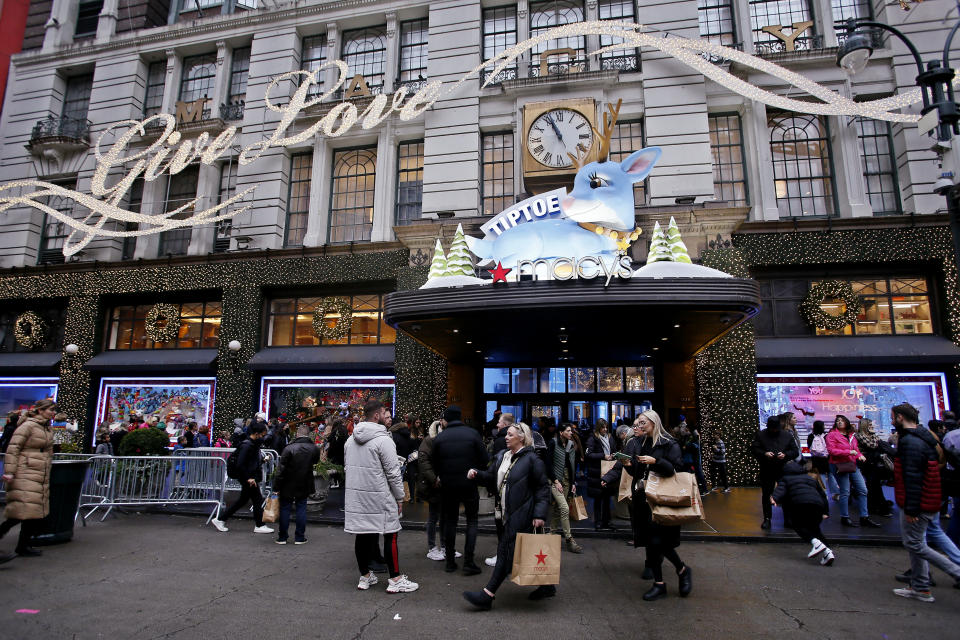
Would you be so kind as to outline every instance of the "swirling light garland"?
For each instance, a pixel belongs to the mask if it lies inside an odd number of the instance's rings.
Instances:
[[[604,47],[588,55],[597,56],[609,52],[647,47],[663,52],[735,93],[777,108],[820,115],[857,116],[894,122],[917,122],[919,115],[892,113],[922,100],[919,88],[883,99],[858,103],[803,76],[762,58],[709,42],[665,34],[644,33],[645,25],[622,21],[587,21],[556,27],[516,45],[480,64],[450,86],[433,80],[407,99],[407,87],[399,87],[389,104],[386,95],[377,95],[361,113],[353,103],[342,101],[312,125],[297,133],[287,132],[304,109],[320,104],[343,85],[350,69],[342,60],[328,61],[312,71],[297,70],[273,77],[264,96],[266,108],[282,115],[270,137],[247,146],[238,155],[239,164],[249,165],[269,148],[298,145],[317,135],[333,138],[346,134],[362,117],[361,128],[370,130],[396,111],[403,122],[418,117],[440,99],[450,95],[489,66],[495,66],[482,87],[487,88],[498,74],[525,52],[542,43],[573,36],[602,35],[624,39],[622,43]],[[0,214],[17,205],[37,209],[72,229],[64,244],[63,253],[66,258],[82,250],[96,237],[137,237],[227,220],[249,208],[228,209],[256,189],[252,186],[215,206],[177,220],[176,216],[192,210],[199,198],[166,213],[148,215],[123,209],[117,206],[141,172],[146,183],[168,173],[174,176],[196,160],[211,166],[231,147],[238,128],[229,126],[212,140],[205,131],[193,140],[181,140],[174,115],[157,114],[142,121],[125,121],[109,126],[98,139],[94,150],[97,162],[92,181],[93,197],[41,180],[19,181],[0,186]],[[699,54],[720,57],[777,77],[823,101],[817,104],[781,96],[743,81]],[[120,154],[135,135],[146,136],[146,124],[156,121],[164,125],[159,138],[146,148],[126,157]],[[51,196],[74,201],[91,212],[80,221],[39,201]],[[287,104],[281,107],[270,98],[270,92],[283,81],[303,78]],[[338,81],[316,98],[307,98],[311,86],[318,83],[319,73],[329,68],[338,69]],[[134,161],[134,166],[112,187],[105,186],[110,168]],[[105,155],[100,153],[100,144],[121,125],[128,126]],[[144,226],[136,230],[118,231],[103,228],[109,220]],[[29,195],[3,196],[3,191],[33,187]],[[163,163],[173,150],[173,158]],[[953,83],[960,86],[960,76]]]

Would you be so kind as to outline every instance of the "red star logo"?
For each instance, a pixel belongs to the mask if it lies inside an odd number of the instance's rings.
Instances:
[[[548,554],[544,554],[540,548],[540,552],[538,554],[534,554],[537,559],[537,565],[544,564],[545,566],[545,560]]]
[[[493,276],[493,282],[495,283],[499,281],[507,282],[506,275],[513,270],[509,268],[504,268],[500,262],[498,261],[495,269],[488,269]]]

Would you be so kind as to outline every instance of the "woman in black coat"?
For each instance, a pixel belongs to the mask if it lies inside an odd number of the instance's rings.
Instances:
[[[644,600],[651,601],[665,596],[667,592],[662,573],[662,563],[665,558],[673,564],[678,574],[680,596],[685,597],[692,591],[692,571],[682,561],[676,551],[680,543],[680,526],[661,525],[653,522],[650,508],[646,501],[643,487],[636,480],[644,479],[651,471],[662,477],[672,476],[683,467],[681,450],[678,444],[663,428],[659,415],[653,409],[641,413],[634,423],[636,437],[628,443],[625,453],[630,456],[630,460],[620,462],[603,477],[604,486],[618,486],[620,473],[624,470],[634,477],[632,498],[634,518],[637,522],[635,543],[645,545],[647,554],[646,565],[653,573],[654,586],[642,596]]]
[[[595,530],[605,529],[614,530],[610,523],[611,517],[610,502],[611,492],[602,486],[601,461],[613,461],[613,455],[617,450],[617,439],[609,431],[606,420],[600,419],[587,442],[585,452],[587,474],[588,496],[593,499],[593,515]]]
[[[495,518],[502,522],[503,532],[498,545],[496,564],[486,587],[482,591],[463,592],[464,599],[482,610],[490,610],[497,590],[512,569],[517,533],[533,533],[535,528],[544,526],[550,503],[549,483],[543,462],[534,452],[532,434],[526,425],[519,423],[510,426],[506,435],[507,449],[498,453],[487,470],[469,469],[467,477],[488,488],[495,496]],[[531,594],[531,599],[539,599],[556,595],[555,585],[542,585]]]

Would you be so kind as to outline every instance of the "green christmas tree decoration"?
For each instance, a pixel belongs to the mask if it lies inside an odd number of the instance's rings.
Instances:
[[[673,259],[668,240],[658,222],[656,221],[647,258],[647,264],[663,261],[672,261]]]
[[[688,251],[683,241],[677,224],[674,218],[671,217],[666,237],[671,255],[673,261],[683,263],[692,264],[692,260],[689,256]]]
[[[468,247],[462,229],[462,225],[458,224],[446,263],[446,270],[444,275],[449,276],[475,276],[474,270]]]
[[[444,276],[447,268],[447,259],[444,253],[440,239],[438,238],[436,243],[435,252],[433,256],[429,273],[427,278],[431,279]]]

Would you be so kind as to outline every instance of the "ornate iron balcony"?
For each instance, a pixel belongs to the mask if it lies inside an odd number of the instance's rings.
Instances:
[[[90,121],[85,119],[52,116],[42,120],[38,121],[33,128],[30,140],[31,144],[46,141],[52,138],[61,138],[69,142],[89,144]]]
[[[231,121],[242,120],[245,106],[245,102],[241,100],[237,102],[220,105],[220,118],[225,121]]]

